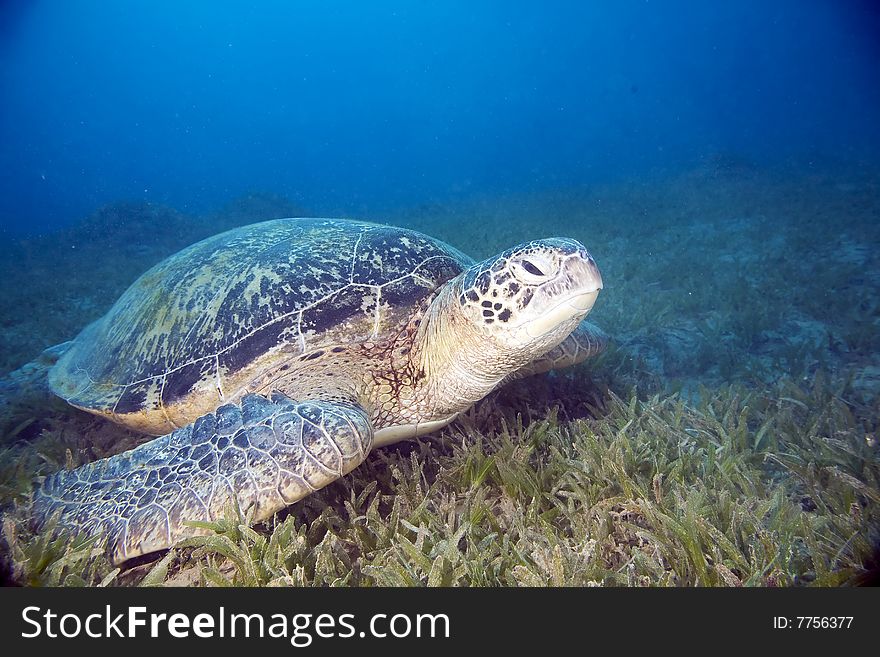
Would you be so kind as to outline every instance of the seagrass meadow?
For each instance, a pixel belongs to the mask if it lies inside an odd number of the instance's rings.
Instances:
[[[437,434],[374,450],[355,472],[255,527],[231,512],[204,536],[183,541],[170,550],[115,568],[92,540],[45,531],[35,536],[28,523],[30,497],[41,476],[131,448],[144,438],[56,400],[46,389],[42,349],[72,338],[84,325],[100,316],[142,271],[182,246],[235,225],[282,216],[327,216],[268,193],[251,194],[210,215],[188,216],[169,208],[134,202],[106,206],[73,227],[0,246],[0,503],[2,507],[2,574],[9,583],[33,586],[327,586],[834,586],[875,583],[880,565],[880,396],[880,172],[862,166],[816,161],[769,168],[721,154],[688,171],[580,188],[477,196],[357,218],[415,228],[481,259],[527,239],[561,235],[586,243],[602,271],[605,287],[590,317],[614,340],[603,355],[578,367],[522,380],[495,391]]]

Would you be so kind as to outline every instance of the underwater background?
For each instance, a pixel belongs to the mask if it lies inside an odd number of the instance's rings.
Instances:
[[[833,585],[876,582],[880,540],[880,397],[880,4],[853,0],[527,2],[127,2],[15,0],[0,4],[0,490],[3,578],[18,584],[153,584],[735,585]],[[569,371],[525,379],[493,394],[439,435],[376,451],[359,470],[250,533],[232,519],[149,563],[115,570],[89,541],[32,534],[27,521],[29,497],[40,476],[130,448],[144,438],[64,405],[45,389],[46,348],[70,339],[105,312],[134,279],[156,262],[199,239],[241,224],[285,216],[340,216],[414,227],[481,259],[528,239],[562,234],[583,241],[596,259],[606,284],[590,316],[614,341],[603,356]]]

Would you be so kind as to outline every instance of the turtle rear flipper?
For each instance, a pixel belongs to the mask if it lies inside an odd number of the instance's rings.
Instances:
[[[73,339],[47,348],[40,354],[37,360],[40,362],[50,366],[54,365],[58,360],[63,355],[73,346],[74,342]]]
[[[222,517],[232,504],[253,521],[259,521],[346,474],[363,461],[372,446],[373,430],[365,410],[354,404],[320,401],[296,402],[276,392],[270,398],[254,394],[245,395],[237,405],[225,405],[187,426],[144,444],[133,450],[49,476],[35,494],[34,521],[38,527],[57,514],[60,528],[106,537],[108,553],[115,563],[168,547],[179,540],[205,532],[189,525],[186,521],[212,521]]]

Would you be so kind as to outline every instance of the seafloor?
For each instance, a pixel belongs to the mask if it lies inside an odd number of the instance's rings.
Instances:
[[[360,218],[412,227],[436,236],[479,258],[532,238],[563,234],[584,241],[598,262],[606,285],[590,318],[611,334],[615,343],[601,358],[572,370],[523,380],[491,395],[453,425],[432,437],[377,450],[356,472],[251,531],[235,517],[216,524],[213,532],[119,571],[87,540],[31,534],[26,518],[32,483],[40,475],[130,448],[139,437],[51,398],[43,384],[42,349],[71,338],[87,323],[101,315],[134,278],[159,259],[196,240],[238,224],[277,217],[319,214],[269,194],[253,194],[210,216],[195,217],[141,202],[106,206],[71,229],[0,246],[0,502],[3,510],[1,575],[13,584],[60,584],[625,585],[835,585],[877,582],[880,536],[880,454],[876,437],[880,401],[880,172],[839,161],[761,168],[731,157],[717,157],[696,170],[584,189],[485,196]]]

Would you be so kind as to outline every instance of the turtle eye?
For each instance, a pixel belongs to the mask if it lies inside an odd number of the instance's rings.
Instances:
[[[528,259],[524,259],[522,262],[522,266],[526,271],[535,276],[541,277],[545,276],[544,272],[536,265]]]
[[[538,254],[529,254],[528,256],[515,259],[511,262],[513,275],[523,283],[534,285],[542,283],[556,274],[556,268],[551,260]]]

